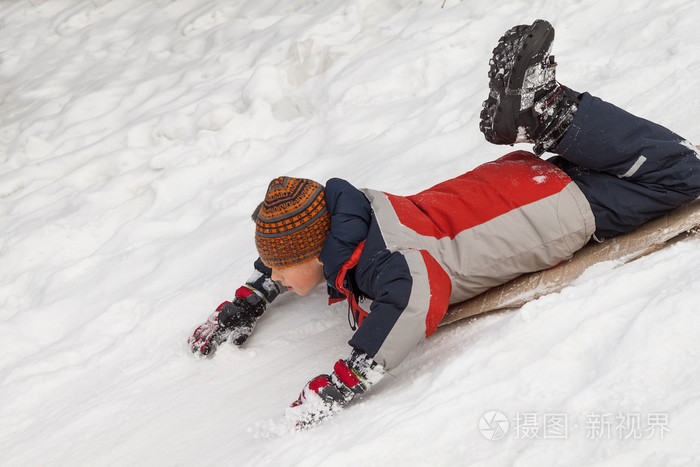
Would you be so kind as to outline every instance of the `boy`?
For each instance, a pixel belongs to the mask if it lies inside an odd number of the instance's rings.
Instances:
[[[665,128],[632,115],[587,93],[578,94],[555,81],[555,61],[550,52],[555,30],[544,20],[512,28],[501,37],[490,62],[490,93],[482,108],[480,127],[487,140],[495,144],[532,143],[538,157],[548,150],[559,155],[545,161],[526,151],[517,151],[416,195],[403,197],[367,189],[359,190],[340,179],[330,179],[325,187],[311,180],[280,177],[270,183],[265,199],[255,212],[257,259],[253,277],[235,293],[235,301],[223,303],[189,340],[192,351],[206,355],[230,337],[236,346],[245,342],[268,304],[287,289],[303,296],[325,281],[332,301],[347,299],[353,335],[351,357],[337,361],[331,374],[311,379],[287,413],[298,426],[306,426],[330,415],[375,384],[385,372],[397,366],[416,344],[434,333],[450,303],[460,302],[525,273],[552,267],[566,259],[593,238],[597,240],[628,231],[700,195],[700,157],[692,145]],[[369,308],[358,305],[365,298],[373,299]]]

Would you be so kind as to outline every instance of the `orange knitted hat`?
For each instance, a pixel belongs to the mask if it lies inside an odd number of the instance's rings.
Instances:
[[[311,180],[287,177],[278,177],[269,184],[265,198],[254,214],[256,226],[255,242],[259,254],[264,263],[271,267],[284,268],[311,260],[319,254],[327,237],[331,223],[325,200],[323,185]]]

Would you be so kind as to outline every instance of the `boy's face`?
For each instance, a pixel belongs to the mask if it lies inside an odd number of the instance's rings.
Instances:
[[[313,260],[282,269],[273,267],[271,276],[272,280],[279,281],[289,290],[301,296],[307,295],[314,288],[325,281],[323,274],[323,265],[316,257]]]

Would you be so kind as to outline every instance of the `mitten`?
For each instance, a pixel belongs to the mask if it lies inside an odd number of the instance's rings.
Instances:
[[[304,429],[312,426],[336,413],[357,396],[363,394],[374,384],[381,379],[384,373],[383,367],[375,362],[365,354],[355,351],[349,360],[339,360],[335,363],[333,372],[329,375],[320,375],[310,381],[303,389],[299,397],[287,410],[285,417],[296,429]]]

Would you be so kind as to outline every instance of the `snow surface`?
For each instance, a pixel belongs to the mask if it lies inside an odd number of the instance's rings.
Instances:
[[[700,240],[682,242],[627,265],[602,264],[591,269],[573,286],[519,309],[441,328],[359,402],[313,430],[292,435],[281,429],[282,414],[310,378],[330,370],[335,360],[348,355],[349,330],[343,305],[328,307],[321,289],[304,298],[283,295],[262,319],[250,341],[241,349],[226,344],[211,360],[193,357],[185,344],[190,332],[249,276],[255,255],[250,215],[272,177],[283,174],[324,180],[339,175],[356,185],[402,194],[414,193],[511,150],[487,144],[478,130],[478,113],[487,94],[487,61],[500,34],[513,25],[546,17],[557,29],[558,80],[580,91],[587,90],[698,142],[700,5],[696,0],[561,1],[275,0],[50,0],[1,0],[0,5],[0,464],[9,466],[162,465],[318,465],[541,466],[545,465],[646,466],[700,465],[700,368],[699,357]],[[488,440],[479,429],[480,418],[492,410],[503,413],[511,429],[501,440]],[[566,433],[544,421],[566,421]]]

